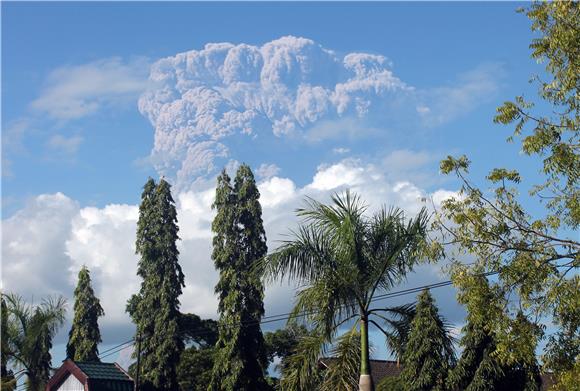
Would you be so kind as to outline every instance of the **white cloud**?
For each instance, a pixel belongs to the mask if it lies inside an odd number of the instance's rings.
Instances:
[[[262,205],[266,208],[272,208],[293,198],[296,194],[296,187],[293,181],[286,178],[272,177],[260,184],[259,188],[261,196],[260,200]]]
[[[43,295],[69,291],[71,287],[68,276],[70,260],[66,254],[65,242],[71,230],[73,218],[78,214],[79,210],[78,204],[61,193],[41,195],[29,201],[26,206],[11,217],[2,221],[2,277],[3,287],[8,291],[18,291],[26,295],[28,300],[34,295],[38,300]]]
[[[280,172],[280,167],[279,167],[275,164],[268,164],[264,163],[260,165],[260,166],[256,171],[257,176],[262,179],[268,179],[276,175]]]
[[[83,137],[76,135],[69,137],[64,136],[60,134],[55,135],[51,136],[47,143],[47,144],[51,149],[62,152],[69,155],[75,155],[83,141]]]
[[[243,160],[243,156],[230,156],[239,153],[241,145],[260,142],[273,137],[286,137],[291,142],[319,143],[331,139],[337,140],[385,137],[394,130],[437,126],[463,115],[491,96],[499,87],[497,79],[502,67],[496,64],[488,64],[461,75],[455,83],[437,88],[422,89],[408,85],[393,73],[391,63],[385,56],[358,52],[341,54],[309,39],[287,36],[257,46],[245,44],[209,43],[199,50],[192,50],[158,60],[151,66],[148,89],[139,97],[139,108],[155,129],[155,142],[151,154],[151,161],[159,173],[176,180],[176,188],[187,190],[201,176],[212,177],[217,167],[223,166],[230,158]]]
[[[417,106],[417,112],[421,115],[422,121],[425,125],[431,127],[440,125],[448,122],[458,117],[466,115],[475,107],[483,102],[488,102],[496,95],[500,88],[500,81],[503,77],[505,73],[501,64],[495,63],[489,63],[478,66],[474,69],[460,75],[457,81],[452,85],[435,88],[421,92],[421,96],[425,103],[421,104]]]
[[[366,180],[363,175],[365,170],[356,160],[346,160],[342,162],[328,167],[321,166],[314,177],[312,182],[309,187],[316,190],[332,190],[345,185],[353,186],[357,185]]]
[[[103,208],[88,207],[82,208],[72,221],[72,228],[66,241],[66,254],[70,259],[68,274],[71,285],[75,285],[78,272],[83,265],[87,266],[91,272],[95,287],[102,302],[106,314],[105,323],[116,325],[128,322],[128,318],[124,313],[125,306],[128,298],[139,289],[139,281],[135,273],[137,262],[134,245],[138,210],[137,206],[111,204]]]
[[[338,148],[333,148],[333,153],[338,154],[346,154],[350,152],[350,150],[349,148],[341,147],[336,147]]]
[[[31,108],[39,112],[47,114],[51,118],[59,120],[70,120],[93,114],[105,105],[133,102],[140,92],[144,90],[146,82],[147,62],[142,59],[126,62],[118,58],[110,58],[79,65],[71,65],[59,67],[50,73],[40,94],[31,104]]]
[[[133,329],[125,309],[127,299],[139,289],[140,280],[136,275],[137,258],[134,245],[138,206],[111,204],[102,208],[90,207],[79,207],[77,203],[62,194],[38,196],[12,217],[3,221],[4,232],[2,249],[4,289],[38,297],[51,293],[60,293],[71,299],[78,271],[83,264],[91,270],[96,293],[101,299],[106,315],[101,321],[104,336],[108,337],[107,344],[115,337],[120,340],[130,336]],[[264,220],[269,248],[273,250],[298,222],[293,210],[303,205],[304,197],[309,196],[326,203],[331,195],[348,187],[359,194],[374,210],[383,205],[398,205],[413,215],[425,204],[422,199],[431,195],[415,184],[402,181],[392,182],[384,175],[380,165],[366,164],[358,160],[346,159],[333,164],[319,167],[309,184],[299,188],[292,179],[273,176],[259,183]],[[219,277],[211,260],[211,224],[214,214],[211,208],[215,192],[213,186],[176,194],[181,239],[178,243],[180,254],[180,261],[186,277],[186,287],[181,298],[182,310],[206,317],[215,316],[218,303],[213,290]],[[268,286],[266,299],[267,314],[286,313],[291,307],[294,287],[290,285]],[[441,278],[434,266],[423,268],[418,281],[432,282]],[[431,194],[437,203],[453,193],[443,188]]]
[[[244,134],[256,137],[267,134],[301,136],[316,123],[344,118],[362,118],[373,112],[382,112],[386,105],[396,96],[413,90],[392,74],[389,61],[383,56],[360,53],[352,53],[342,56],[309,39],[288,36],[266,43],[261,47],[244,44],[234,45],[229,43],[207,44],[202,50],[193,50],[162,59],[152,65],[150,76],[151,86],[139,99],[139,108],[155,128],[155,143],[152,153],[155,168],[172,178],[191,178],[198,175],[212,165],[215,158],[225,158],[228,152],[223,140],[237,134]],[[318,141],[336,136],[335,132],[319,130],[308,136],[310,141]],[[346,134],[353,126],[339,128],[339,133]]]

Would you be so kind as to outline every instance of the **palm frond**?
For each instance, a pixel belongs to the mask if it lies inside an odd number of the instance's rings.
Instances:
[[[304,289],[297,293],[295,305],[289,318],[298,320],[303,319],[312,326],[320,334],[325,336],[330,339],[341,321],[357,313],[358,305],[352,298],[347,286],[338,285],[334,286],[323,281],[319,281],[313,285]]]
[[[385,336],[385,339],[387,347],[399,359],[402,357],[408,338],[411,327],[411,323],[416,313],[415,303],[411,303],[393,307],[377,308],[371,310],[371,314],[381,319],[384,326],[381,330]]]
[[[360,354],[361,348],[359,331],[353,327],[350,331],[339,337],[337,344],[331,351],[331,358],[329,361],[329,366],[325,371],[321,391],[355,391],[358,387],[358,378],[360,370]]]
[[[327,238],[318,230],[314,227],[310,226],[301,226],[299,230],[293,233],[293,240],[284,242],[280,247],[261,261],[261,267],[263,275],[269,281],[289,279],[304,283],[309,283],[316,280],[329,268],[333,266],[333,259]]]
[[[318,362],[320,357],[325,351],[325,345],[330,341],[322,335],[310,334],[301,338],[294,352],[284,360],[282,370],[282,377],[280,383],[281,390],[286,391],[308,391],[317,389],[320,382],[320,373],[318,367]]]
[[[427,235],[428,217],[426,209],[422,209],[415,218],[411,219],[405,225],[405,215],[400,209],[394,208],[387,212],[383,209],[373,216],[371,226],[367,234],[367,255],[369,259],[368,279],[371,284],[369,301],[377,290],[388,290],[401,281],[420,259],[419,250]]]

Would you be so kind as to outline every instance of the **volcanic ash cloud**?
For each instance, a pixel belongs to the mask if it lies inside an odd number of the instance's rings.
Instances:
[[[149,87],[139,100],[139,109],[150,121],[155,129],[155,141],[151,159],[157,170],[180,183],[211,174],[229,157],[228,138],[235,135],[248,135],[247,140],[251,142],[260,135],[267,135],[301,137],[318,122],[348,118],[364,118],[382,110],[386,102],[394,100],[396,96],[413,89],[393,75],[386,57],[372,54],[350,53],[342,56],[308,39],[288,36],[267,43],[260,47],[245,44],[215,43],[207,44],[202,50],[193,50],[158,60],[151,66]]]

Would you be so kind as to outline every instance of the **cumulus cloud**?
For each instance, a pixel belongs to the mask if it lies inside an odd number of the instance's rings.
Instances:
[[[31,108],[38,112],[46,114],[51,118],[58,120],[68,120],[80,118],[94,113],[105,105],[134,102],[139,93],[143,91],[146,83],[147,63],[144,59],[138,59],[131,61],[124,61],[119,58],[110,58],[79,65],[72,65],[59,67],[50,73],[40,94],[31,104]]]
[[[68,274],[70,264],[70,260],[66,253],[66,239],[71,232],[73,219],[79,212],[79,207],[77,203],[61,193],[41,195],[29,201],[26,206],[11,217],[2,221],[2,280],[4,289],[8,291],[16,291],[20,292],[30,299],[34,296],[64,292],[69,292],[72,288]]]
[[[62,193],[38,196],[13,216],[3,221],[4,235],[2,246],[3,280],[5,290],[19,292],[28,298],[58,293],[72,299],[77,273],[84,264],[91,270],[96,293],[101,299],[106,315],[101,322],[105,342],[110,344],[124,340],[132,335],[133,327],[125,311],[126,300],[139,289],[140,280],[136,275],[137,258],[134,245],[138,209],[136,205],[111,204],[102,208],[82,207]],[[269,248],[273,250],[298,222],[293,210],[302,206],[305,197],[309,196],[322,201],[328,201],[333,193],[349,188],[360,194],[373,210],[383,205],[398,205],[412,215],[425,205],[421,198],[431,197],[437,202],[456,193],[443,189],[430,194],[415,184],[403,181],[392,182],[384,175],[381,167],[353,159],[345,159],[334,164],[319,167],[309,184],[299,187],[291,179],[275,176],[262,180],[259,184],[263,214]],[[210,188],[176,194],[181,239],[178,243],[181,263],[186,277],[186,287],[181,298],[182,311],[196,313],[204,317],[216,317],[217,303],[214,290],[218,277],[211,260],[211,224],[214,214],[211,208],[215,189]],[[268,315],[287,312],[291,306],[294,287],[284,284],[269,286],[266,293],[266,307]],[[441,278],[436,267],[427,267],[409,281],[414,284],[436,281]],[[457,306],[447,299],[447,306]]]
[[[76,285],[77,273],[83,265],[87,266],[91,272],[94,283],[106,313],[106,322],[113,325],[129,321],[124,312],[127,299],[139,289],[139,282],[135,274],[137,262],[134,245],[136,225],[138,214],[138,206],[112,204],[103,208],[87,207],[80,209],[78,213],[72,220],[72,227],[65,240],[66,255],[71,259],[67,269],[70,285]]]

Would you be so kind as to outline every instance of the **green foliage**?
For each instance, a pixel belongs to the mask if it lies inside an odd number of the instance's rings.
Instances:
[[[304,391],[317,390],[320,386],[323,380],[319,368],[319,364],[318,360],[326,340],[324,336],[311,333],[308,335],[301,337],[293,353],[284,360],[282,364],[282,376],[280,380],[280,389],[283,391]]]
[[[268,361],[271,362],[276,358],[282,359],[282,361],[293,353],[302,337],[308,335],[308,331],[305,326],[297,324],[290,324],[286,327],[272,332],[265,333],[264,337],[266,345]]]
[[[496,296],[494,290],[498,287],[489,284],[485,277],[477,275],[472,283],[476,289],[465,290],[459,293],[459,301],[466,305],[468,311],[467,323],[464,327],[461,345],[463,349],[462,354],[455,367],[450,372],[447,383],[449,389],[459,389],[467,391],[502,390],[537,390],[539,386],[539,372],[534,350],[537,336],[522,334],[518,332],[514,333],[524,340],[512,344],[516,346],[527,346],[527,361],[513,361],[509,363],[502,361],[497,349],[497,337],[493,331],[495,325],[488,320],[494,312],[501,312],[502,303],[495,302]],[[512,325],[515,329],[527,324],[527,320],[520,314]],[[529,330],[528,326],[522,330]]]
[[[3,331],[2,349],[7,363],[11,363],[17,368],[22,369],[17,377],[26,376],[26,385],[28,390],[35,391],[43,391],[50,376],[51,362],[50,350],[52,346],[52,341],[55,335],[64,322],[66,309],[66,301],[61,297],[44,299],[39,305],[32,305],[25,303],[21,296],[11,294],[2,294],[3,308],[4,317],[2,322],[6,322],[6,327]]]
[[[181,390],[198,391],[203,391],[207,390],[207,385],[211,382],[212,370],[214,363],[215,349],[211,348],[201,348],[191,347],[184,350],[181,356],[177,370],[179,387]]]
[[[557,378],[557,382],[555,386],[550,389],[553,391],[580,391],[580,382],[577,381],[580,377],[580,361],[576,361],[572,367],[563,371],[559,371]]]
[[[400,377],[401,376],[387,376],[382,379],[376,387],[376,391],[404,391],[404,385]]]
[[[550,80],[535,79],[539,85],[539,94],[541,99],[551,106],[550,115],[544,115],[530,112],[536,104],[519,96],[512,102],[506,102],[499,109],[494,122],[505,124],[515,124],[514,136],[522,137],[522,149],[525,154],[543,156],[543,171],[546,175],[546,181],[534,189],[534,193],[548,191],[552,197],[547,204],[548,208],[561,216],[564,222],[575,229],[580,223],[580,190],[577,183],[580,178],[580,118],[579,113],[580,91],[580,60],[578,54],[580,47],[580,7],[578,2],[534,3],[528,10],[523,10],[532,21],[532,30],[541,34],[531,42],[532,57],[541,63],[545,63]]]
[[[517,315],[522,312],[530,319],[550,318],[559,330],[550,337],[545,358],[547,369],[558,371],[571,370],[579,360],[580,340],[580,279],[578,275],[580,252],[577,230],[580,225],[580,87],[579,81],[580,23],[580,6],[578,2],[534,2],[525,12],[532,22],[532,29],[537,35],[530,45],[533,59],[546,64],[547,80],[535,79],[539,86],[539,104],[519,96],[498,108],[495,122],[516,127],[509,141],[520,139],[523,153],[541,159],[542,181],[529,189],[531,200],[535,200],[542,211],[533,213],[524,208],[519,191],[524,182],[518,172],[505,168],[494,168],[487,177],[492,187],[491,192],[483,191],[468,178],[469,160],[464,156],[457,158],[449,157],[441,162],[442,173],[455,174],[463,183],[459,197],[445,201],[435,223],[447,242],[458,247],[449,254],[455,261],[452,271],[455,285],[466,291],[479,289],[473,275],[484,272],[499,272],[499,279],[491,300],[498,305],[486,320],[492,325],[497,344],[496,353],[504,363],[527,362],[535,347],[529,345],[543,336],[537,322],[517,322]],[[476,262],[470,268],[462,264],[466,253],[475,256]],[[473,316],[482,318],[483,308],[473,310]]]
[[[10,349],[8,327],[8,310],[3,294],[0,298],[0,316],[1,320],[0,329],[0,341],[1,345],[0,352],[0,389],[11,391],[16,387],[16,380],[13,371],[7,368]]]
[[[406,391],[444,390],[447,373],[456,360],[453,345],[453,339],[449,333],[449,327],[440,315],[432,297],[428,290],[424,290],[418,297],[418,302],[416,308],[416,314],[412,321],[410,333],[402,359],[403,369],[400,377]]]
[[[554,305],[554,311],[561,327],[557,332],[549,337],[545,356],[543,357],[546,367],[560,375],[559,385],[560,389],[572,389],[570,380],[576,374],[580,374],[580,300],[578,300],[578,290],[580,290],[580,275],[576,274],[572,278],[565,280],[556,287],[557,292],[553,295],[558,299]]]
[[[263,299],[263,285],[255,267],[256,262],[267,254],[266,238],[261,215],[262,211],[259,201],[259,192],[253,175],[248,165],[241,165],[238,170],[232,187],[229,177],[224,170],[218,178],[215,201],[213,207],[217,212],[211,227],[214,233],[212,258],[221,276],[215,289],[219,297],[219,307],[220,319],[218,324],[219,332],[212,378],[209,390],[268,390],[269,386],[264,377],[267,364],[265,343],[260,327],[260,320],[264,314]]]
[[[77,361],[100,361],[98,355],[98,345],[101,341],[100,331],[98,325],[98,318],[104,315],[104,311],[100,304],[99,300],[95,295],[91,285],[90,272],[84,265],[79,272],[78,277],[78,283],[74,293],[75,298],[73,323],[69,335],[69,340],[67,344],[67,357]]]
[[[329,367],[323,373],[324,379],[320,391],[355,391],[358,387],[358,372],[360,365],[361,346],[360,341],[361,337],[359,332],[354,328],[339,337],[335,347],[330,352],[333,359],[330,363]]]
[[[463,349],[462,354],[457,364],[449,374],[448,383],[449,389],[459,389],[467,391],[481,391],[494,389],[503,375],[500,364],[494,355],[496,344],[493,337],[492,329],[493,325],[487,321],[495,310],[501,312],[501,304],[496,303],[494,293],[484,277],[477,275],[471,285],[473,288],[459,293],[459,301],[465,305],[468,311],[467,322],[463,329],[463,335],[460,343]]]
[[[288,365],[281,381],[283,389],[308,389],[316,378],[312,375],[316,370],[318,357],[327,345],[331,343],[340,325],[354,318],[360,326],[360,343],[359,374],[369,374],[368,326],[372,324],[384,333],[392,347],[398,352],[406,335],[405,316],[410,307],[383,308],[372,303],[376,294],[388,291],[400,281],[419,259],[426,239],[427,214],[422,210],[415,218],[407,220],[403,212],[397,209],[386,210],[382,209],[370,216],[364,214],[367,208],[358,197],[347,191],[343,196],[335,195],[330,205],[325,205],[309,198],[306,208],[298,210],[298,216],[304,220],[298,231],[293,233],[293,240],[286,241],[262,263],[264,275],[271,280],[294,280],[304,287],[297,295],[292,317],[296,321],[305,321],[313,325],[312,336],[302,339],[295,354],[288,358]]]
[[[128,302],[127,309],[137,327],[137,338],[141,339],[141,371],[144,389],[172,390],[177,388],[177,377],[176,368],[184,346],[179,327],[179,296],[184,285],[184,276],[178,261],[179,253],[176,246],[178,236],[177,215],[169,184],[162,178],[157,185],[150,178],[145,185],[139,210],[139,218],[137,228],[136,252],[140,257],[137,273],[142,279],[140,292],[132,297]]]
[[[201,319],[197,314],[181,314],[179,321],[179,327],[182,340],[187,344],[192,343],[201,348],[213,347],[216,343],[218,338],[218,330],[217,321],[210,319]]]

